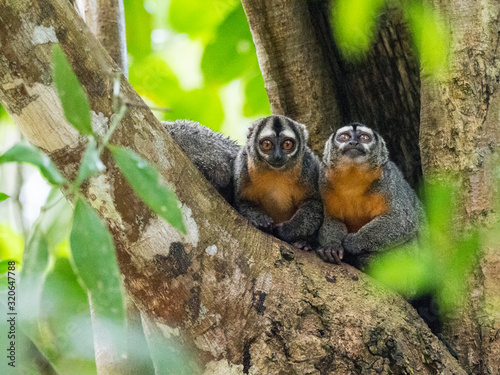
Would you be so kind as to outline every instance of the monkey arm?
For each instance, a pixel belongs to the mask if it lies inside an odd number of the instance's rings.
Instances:
[[[292,217],[287,221],[279,224],[275,226],[274,231],[275,236],[285,241],[290,243],[302,240],[306,240],[313,236],[320,227],[323,215],[323,207],[321,201],[315,198],[311,198],[304,201],[302,204]]]
[[[274,235],[279,238],[289,243],[298,242],[304,242],[308,243],[312,240],[312,236],[316,234],[321,224],[323,217],[323,206],[318,187],[319,165],[319,161],[309,148],[306,147],[302,161],[301,182],[306,187],[308,194],[292,217],[287,221],[276,225],[274,229]]]
[[[319,231],[319,235],[318,237],[320,246],[323,247],[337,246],[341,246],[342,240],[347,234],[347,228],[344,223],[340,221],[333,218],[329,218],[325,217]]]
[[[387,167],[385,182],[380,186],[381,193],[386,195],[389,202],[389,210],[387,214],[378,216],[368,223],[363,226],[357,233],[350,233],[343,239],[343,246],[346,252],[353,254],[358,254],[362,252],[373,252],[383,250],[389,247],[394,247],[405,243],[416,237],[421,225],[422,215],[422,211],[419,201],[411,187],[407,183],[397,168],[391,162]]]
[[[318,236],[320,247],[315,251],[321,259],[327,262],[339,264],[343,257],[344,250],[342,244],[342,240],[347,234],[347,228],[343,222],[330,217],[325,217],[319,231],[319,236]]]
[[[396,214],[384,215],[377,217],[363,227],[356,233],[349,233],[342,242],[345,251],[352,254],[358,254],[362,252],[371,252],[383,250],[389,247],[395,247],[405,243],[416,237],[418,228],[418,220],[408,220],[408,216],[398,213]],[[409,216],[417,216],[410,214]]]
[[[262,230],[267,232],[271,231],[273,226],[273,222],[272,218],[266,215],[260,211],[256,204],[250,201],[237,198],[235,204],[237,211],[242,215],[249,220],[251,224]]]
[[[233,195],[233,165],[240,148],[234,141],[197,123],[186,120],[177,120],[173,122],[162,122],[162,124],[182,150],[204,176],[229,203],[232,203]]]

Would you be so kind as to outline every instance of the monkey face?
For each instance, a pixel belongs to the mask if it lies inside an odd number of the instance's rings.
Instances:
[[[326,143],[324,157],[324,161],[327,165],[336,162],[343,160],[347,162],[362,163],[367,162],[379,165],[387,162],[387,151],[384,140],[378,134],[368,127],[361,124],[354,123],[338,129],[336,133],[332,134]]]
[[[375,145],[375,134],[370,128],[360,125],[355,125],[355,124],[340,128],[335,134],[334,138],[335,146],[340,150],[341,154],[353,159],[361,158],[370,152],[370,149]]]
[[[284,170],[295,164],[294,160],[297,160],[299,155],[303,153],[304,143],[303,138],[305,135],[305,129],[300,128],[302,125],[291,120],[283,116],[272,116],[262,119],[255,130],[255,136],[253,137],[253,145],[255,157],[272,169]]]

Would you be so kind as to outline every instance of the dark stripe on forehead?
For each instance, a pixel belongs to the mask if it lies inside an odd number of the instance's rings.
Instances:
[[[352,123],[351,125],[354,131],[355,132],[356,132],[358,124],[356,123]]]
[[[278,137],[279,135],[279,134],[283,129],[284,128],[280,118],[276,116],[274,118],[273,116],[272,128],[276,134]]]

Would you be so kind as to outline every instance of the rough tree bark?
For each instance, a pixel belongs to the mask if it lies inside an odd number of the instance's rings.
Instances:
[[[423,169],[426,175],[444,171],[458,178],[462,204],[458,212],[460,220],[457,226],[463,230],[474,224],[488,228],[498,219],[495,202],[498,197],[497,183],[495,177],[500,139],[499,113],[500,109],[500,63],[499,59],[500,5],[498,1],[456,1],[452,3],[435,0],[433,5],[449,18],[451,60],[450,67],[437,79],[427,77],[422,71],[422,87],[421,136]],[[470,373],[500,374],[500,310],[498,302],[498,292],[500,288],[500,246],[496,244],[484,244],[483,253],[470,280],[470,291],[463,311],[445,326],[445,335],[457,353],[460,362]]]
[[[421,180],[422,175],[418,140],[420,103],[420,85],[418,67],[411,47],[411,43],[400,10],[387,8],[382,15],[374,46],[363,61],[351,62],[341,56],[333,39],[330,22],[330,0],[315,1],[299,0],[282,1],[276,0],[242,0],[257,50],[260,67],[263,74],[273,113],[286,115],[306,124],[310,130],[312,148],[318,155],[322,155],[324,144],[329,135],[340,126],[353,121],[362,122],[378,130],[386,140],[393,159],[401,169],[409,182],[415,187]]]
[[[120,358],[106,342],[107,330],[99,328],[99,322],[93,320],[93,330],[96,365],[100,373],[126,375],[140,374],[145,375],[154,373],[151,360],[137,353],[137,347],[147,347],[141,320],[140,312],[130,298],[126,298],[127,312],[127,349],[126,358]],[[74,4],[75,8],[90,29],[126,77],[128,77],[128,67],[124,7],[123,0],[75,0]],[[92,304],[90,298],[88,303]]]
[[[452,67],[437,82],[423,75],[424,82],[421,93],[419,72],[400,10],[389,9],[382,15],[375,44],[364,62],[349,63],[341,58],[332,39],[324,35],[330,33],[327,2],[289,1],[286,7],[280,1],[243,0],[255,42],[262,45],[257,51],[271,101],[276,100],[300,103],[313,113],[325,106],[339,109],[344,121],[361,121],[377,128],[387,140],[391,154],[413,187],[420,180],[419,131],[423,155],[423,167],[426,175],[430,176],[437,171],[449,171],[462,177],[463,205],[461,214],[462,222],[470,224],[490,224],[499,218],[494,215],[496,190],[493,162],[498,151],[500,129],[498,125],[499,100],[498,95],[499,66],[498,55],[499,5],[496,1],[475,2],[465,1],[455,2],[433,1],[450,20],[453,56]],[[500,261],[498,247],[485,247],[485,253],[471,283],[471,291],[463,316],[455,318],[446,328],[447,339],[458,353],[461,363],[472,373],[500,373],[500,317],[496,298],[500,285]],[[301,82],[294,72],[309,64],[308,60],[297,58],[293,69],[279,64],[289,44],[302,49],[304,55],[309,54],[300,38],[294,39],[287,30],[293,28],[296,22],[305,22],[310,29],[302,34],[312,34],[312,28],[319,30],[316,41],[327,64],[318,64],[323,76],[333,77],[327,84],[337,84],[332,95],[319,103],[302,100]],[[303,116],[301,112],[273,106],[273,111],[286,114],[308,124],[316,118]],[[297,20],[288,16],[288,7],[307,7],[305,3],[314,3]],[[312,143],[317,144],[321,141],[315,138],[321,132],[311,132]],[[418,130],[422,115],[422,130]],[[274,81],[288,84],[275,85]]]
[[[112,143],[130,147],[146,159],[156,164],[165,180],[177,192],[188,233],[183,236],[165,222],[157,218],[134,194],[115,166],[109,154],[104,154],[106,173],[89,181],[83,192],[105,221],[113,235],[120,267],[127,291],[148,321],[149,333],[157,332],[157,336],[148,335],[157,373],[168,373],[168,369],[162,368],[162,354],[180,344],[191,351],[193,358],[186,373],[277,373],[288,374],[411,373],[428,374],[441,373],[464,374],[462,369],[406,302],[396,295],[383,289],[367,276],[350,267],[326,264],[311,253],[296,252],[284,243],[253,228],[224,201],[193,167],[150,112],[144,108],[130,108],[112,139]],[[54,43],[60,43],[89,97],[95,132],[100,135],[108,128],[112,115],[113,75],[119,69],[66,0],[29,0],[15,3],[0,2],[0,100],[28,139],[47,153],[69,179],[74,178],[85,146],[83,138],[65,121],[51,76],[51,51]],[[122,93],[129,102],[140,102],[140,98],[123,78]],[[173,345],[168,348],[155,347],[157,337],[163,337]]]
[[[125,76],[128,77],[128,64],[127,59],[126,36],[124,7],[123,0],[74,0],[75,7],[87,25],[101,44],[121,69]]]

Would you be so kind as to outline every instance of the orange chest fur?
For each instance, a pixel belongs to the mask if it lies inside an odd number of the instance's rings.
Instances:
[[[370,192],[370,188],[375,181],[381,178],[382,172],[381,168],[373,170],[362,166],[355,165],[346,167],[337,167],[326,172],[326,189],[322,193],[325,215],[343,221],[350,233],[356,232],[364,225],[377,216],[384,214],[388,211],[387,199],[381,194]]]
[[[299,182],[301,173],[300,168],[294,169],[284,172],[264,170],[260,170],[249,164],[249,178],[243,185],[241,193],[241,197],[252,202],[256,203],[261,211],[272,218],[275,223],[279,223],[289,220],[294,214],[300,206],[307,195],[307,189],[305,185]]]

